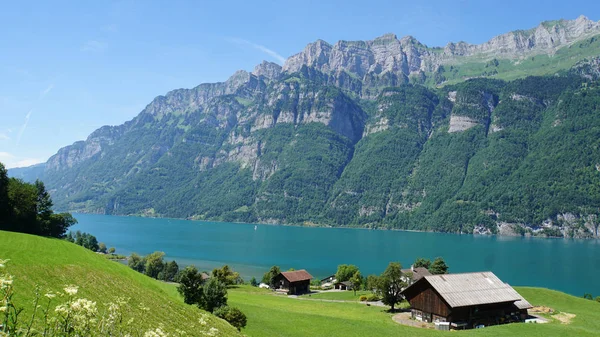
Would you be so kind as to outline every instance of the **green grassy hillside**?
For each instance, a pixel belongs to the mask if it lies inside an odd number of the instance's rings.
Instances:
[[[5,270],[13,275],[16,294],[13,299],[17,305],[26,309],[21,315],[26,318],[30,316],[36,285],[41,287],[42,295],[47,292],[64,293],[63,288],[67,285],[75,285],[79,287],[77,296],[97,302],[99,313],[106,309],[105,303],[112,302],[118,297],[129,299],[124,321],[132,319],[139,333],[162,326],[163,330],[173,334],[178,329],[186,332],[187,336],[200,336],[214,328],[219,332],[211,331],[217,336],[236,336],[238,332],[226,322],[194,307],[184,304],[174,286],[157,281],[134,271],[119,263],[107,260],[102,256],[71,243],[62,240],[45,238],[23,234],[0,231],[0,259],[10,259]],[[53,303],[63,303],[60,298]]]
[[[385,308],[350,302],[332,302],[317,300],[317,295],[300,299],[295,299],[273,294],[271,291],[243,286],[229,291],[229,303],[240,308],[248,317],[248,324],[243,333],[253,337],[266,336],[358,336],[447,336],[449,332],[437,331],[405,326],[395,323],[392,319],[393,315],[385,312]],[[600,335],[600,303],[579,298],[555,291],[537,288],[519,288],[517,290],[534,305],[551,307],[556,310],[556,314],[548,316],[551,322],[546,324],[512,324],[459,332],[465,336],[593,336]],[[557,320],[566,314],[575,314],[568,325]],[[345,292],[343,298],[332,296],[324,296],[320,298],[348,300],[347,296],[353,292]]]

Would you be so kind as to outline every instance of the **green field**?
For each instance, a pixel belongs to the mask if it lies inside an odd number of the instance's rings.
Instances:
[[[60,291],[65,285],[74,284],[80,286],[78,295],[95,301],[100,305],[119,296],[130,298],[129,302],[132,309],[127,315],[134,318],[136,326],[142,331],[162,325],[167,331],[186,330],[189,336],[199,336],[211,327],[217,328],[221,336],[236,336],[238,332],[223,321],[185,304],[177,293],[175,285],[159,282],[136,272],[117,262],[111,261],[73,244],[63,241],[0,231],[0,259],[10,259],[8,270],[15,278],[14,282],[17,292],[16,301],[29,308],[34,295],[35,285],[40,285],[43,290]],[[352,291],[315,294],[294,299],[283,295],[274,295],[271,291],[248,286],[229,288],[229,304],[240,308],[248,316],[248,326],[241,332],[249,337],[273,336],[442,336],[449,333],[399,325],[392,320],[392,314],[386,312],[384,308],[356,302],[362,291],[355,296]],[[464,336],[600,336],[600,303],[583,299],[546,289],[517,287],[518,291],[534,305],[543,305],[557,310],[558,315],[550,316],[551,324],[514,324],[460,332]],[[568,325],[552,317],[563,317],[567,314],[575,314]],[[209,323],[203,327],[197,323],[202,316]],[[138,309],[139,304],[151,309],[146,312]],[[337,300],[349,302],[331,302],[326,300]]]
[[[173,332],[177,329],[185,331],[191,336],[201,335],[212,327],[219,329],[219,336],[231,336],[238,335],[237,331],[226,322],[202,311],[196,307],[184,304],[173,285],[157,281],[134,271],[121,263],[111,261],[100,255],[63,240],[43,238],[24,234],[12,233],[0,231],[0,259],[10,259],[5,270],[13,275],[16,294],[14,299],[17,305],[27,308],[21,317],[30,317],[36,285],[40,286],[43,294],[49,291],[61,294],[65,285],[78,285],[79,289],[77,296],[97,302],[101,313],[105,308],[104,303],[112,302],[119,296],[129,299],[129,306],[124,321],[133,318],[137,329],[141,332],[163,326],[165,331]],[[206,326],[199,323],[201,317],[206,321]],[[150,310],[140,309],[142,305]]]
[[[372,293],[368,291],[357,291],[355,296],[354,291],[325,291],[318,293],[309,295],[311,299],[334,300],[355,301],[359,301],[360,295],[368,295]],[[306,298],[309,296],[302,296]]]
[[[246,335],[255,337],[266,336],[413,336],[445,336],[448,332],[429,330],[399,325],[392,320],[392,314],[387,313],[384,308],[353,302],[342,303],[323,301],[323,299],[342,300],[354,292],[342,292],[305,296],[296,299],[274,294],[267,290],[261,290],[247,286],[242,286],[229,291],[229,303],[240,308],[248,317],[248,325],[243,331]],[[459,332],[467,336],[600,336],[600,303],[586,300],[547,289],[518,287],[517,290],[534,305],[542,305],[550,307],[561,313],[576,314],[570,324],[563,324],[556,319],[551,318],[551,323],[543,324],[513,324]],[[356,301],[352,295],[349,301]]]

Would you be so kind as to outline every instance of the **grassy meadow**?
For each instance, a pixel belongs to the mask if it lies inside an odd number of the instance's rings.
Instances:
[[[10,259],[4,271],[13,275],[16,294],[14,300],[17,305],[27,309],[20,315],[25,319],[30,317],[36,286],[40,287],[42,295],[49,291],[57,293],[64,293],[63,288],[67,285],[75,285],[79,287],[77,296],[97,302],[100,312],[106,309],[105,303],[112,302],[118,297],[128,298],[129,302],[124,321],[133,318],[137,329],[142,332],[162,326],[164,331],[173,332],[178,329],[186,332],[190,336],[197,336],[213,327],[217,329],[220,336],[239,336],[237,330],[224,321],[200,310],[196,307],[184,304],[174,286],[150,278],[137,272],[118,262],[111,261],[102,256],[74,244],[62,240],[45,238],[24,234],[0,231],[0,259]],[[62,303],[60,298],[55,298],[53,304]],[[205,325],[199,323],[201,319],[205,321]]]
[[[600,336],[600,303],[579,298],[555,291],[537,288],[515,288],[534,305],[543,305],[555,309],[560,318],[564,313],[576,314],[569,324],[564,324],[549,315],[551,322],[546,324],[512,324],[458,332],[448,332],[423,329],[399,325],[392,320],[393,315],[385,311],[385,308],[353,302],[359,297],[354,297],[353,292],[320,294],[299,297],[302,299],[287,298],[281,295],[273,295],[270,291],[243,286],[229,290],[229,303],[240,308],[248,316],[248,325],[243,331],[246,335],[255,337],[268,336],[419,336],[443,336],[449,333],[469,336]],[[322,301],[318,299],[343,300],[352,301],[345,303]]]
[[[251,337],[274,336],[344,336],[443,336],[448,334],[470,336],[600,336],[600,303],[545,289],[517,287],[518,291],[535,306],[547,306],[556,310],[555,314],[546,316],[551,320],[546,324],[513,324],[459,332],[447,332],[423,329],[399,325],[392,320],[393,315],[385,311],[386,308],[359,303],[357,298],[367,292],[357,292],[356,297],[352,291],[315,294],[297,299],[275,294],[268,290],[245,285],[229,288],[229,304],[240,308],[248,318],[247,327],[242,330],[243,334]],[[79,285],[79,296],[96,301],[99,306],[119,296],[128,297],[131,309],[127,314],[142,331],[162,325],[166,331],[185,330],[188,336],[202,336],[210,326],[218,329],[220,336],[235,336],[239,333],[225,322],[192,306],[185,305],[176,290],[176,285],[160,282],[138,273],[117,262],[110,261],[97,254],[65,241],[0,231],[0,259],[10,259],[7,270],[13,275],[17,294],[16,301],[22,305],[31,307],[36,285],[41,286],[43,291],[50,290],[60,292],[65,285]],[[208,324],[202,327],[198,322],[204,317]],[[561,322],[566,317],[572,317],[568,324]],[[139,306],[148,307],[148,311],[140,310]],[[332,302],[327,300],[348,301],[344,302]]]

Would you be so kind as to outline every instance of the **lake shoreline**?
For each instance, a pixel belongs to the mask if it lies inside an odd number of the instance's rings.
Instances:
[[[334,226],[322,224],[319,224],[311,222],[307,224],[293,224],[277,223],[261,222],[251,223],[234,221],[228,222],[220,220],[216,220],[196,219],[191,217],[185,218],[179,218],[156,216],[148,216],[143,214],[129,215],[112,215],[93,212],[80,212],[72,211],[72,215],[81,214],[85,214],[106,215],[118,217],[128,217],[154,219],[177,220],[182,220],[206,223],[230,223],[248,225],[281,226],[286,227],[313,228],[353,229],[366,230],[389,231],[409,232],[420,233],[432,233],[458,235],[489,237],[511,237],[532,238],[553,239],[576,240],[595,240],[599,241],[600,237],[596,238],[587,238],[558,236],[532,235],[529,233],[522,234],[514,233],[510,234],[478,233],[447,232],[428,230],[405,229],[399,228],[376,227],[342,226]]]

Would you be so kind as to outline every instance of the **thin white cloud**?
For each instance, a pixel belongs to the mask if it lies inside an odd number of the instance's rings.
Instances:
[[[95,40],[90,40],[86,42],[85,42],[83,46],[81,47],[81,51],[88,52],[101,52],[107,49],[108,45],[107,43]]]
[[[16,145],[17,146],[19,146],[21,139],[22,136],[28,125],[33,109],[29,110],[29,111],[25,117],[25,121],[23,125],[22,125],[17,138]]]
[[[13,168],[26,167],[38,164],[45,162],[44,161],[38,158],[28,158],[20,160],[19,160],[11,164],[11,167],[7,167],[9,168]]]
[[[101,30],[105,32],[114,33],[118,32],[119,28],[119,26],[118,25],[113,23],[114,24],[108,24],[101,27]]]
[[[48,93],[50,93],[54,87],[54,84],[50,84],[49,86],[40,93],[40,99],[44,98]]]
[[[0,133],[0,140],[9,140],[11,139],[8,135],[4,133]]]
[[[14,158],[14,155],[10,154],[12,153],[4,152],[0,152],[0,160],[5,160]]]
[[[262,45],[246,40],[238,38],[230,38],[229,41],[240,45],[244,45],[249,46],[262,52],[267,54],[278,61],[278,63],[282,64],[285,63],[286,58],[281,55],[273,50],[266,47]]]

